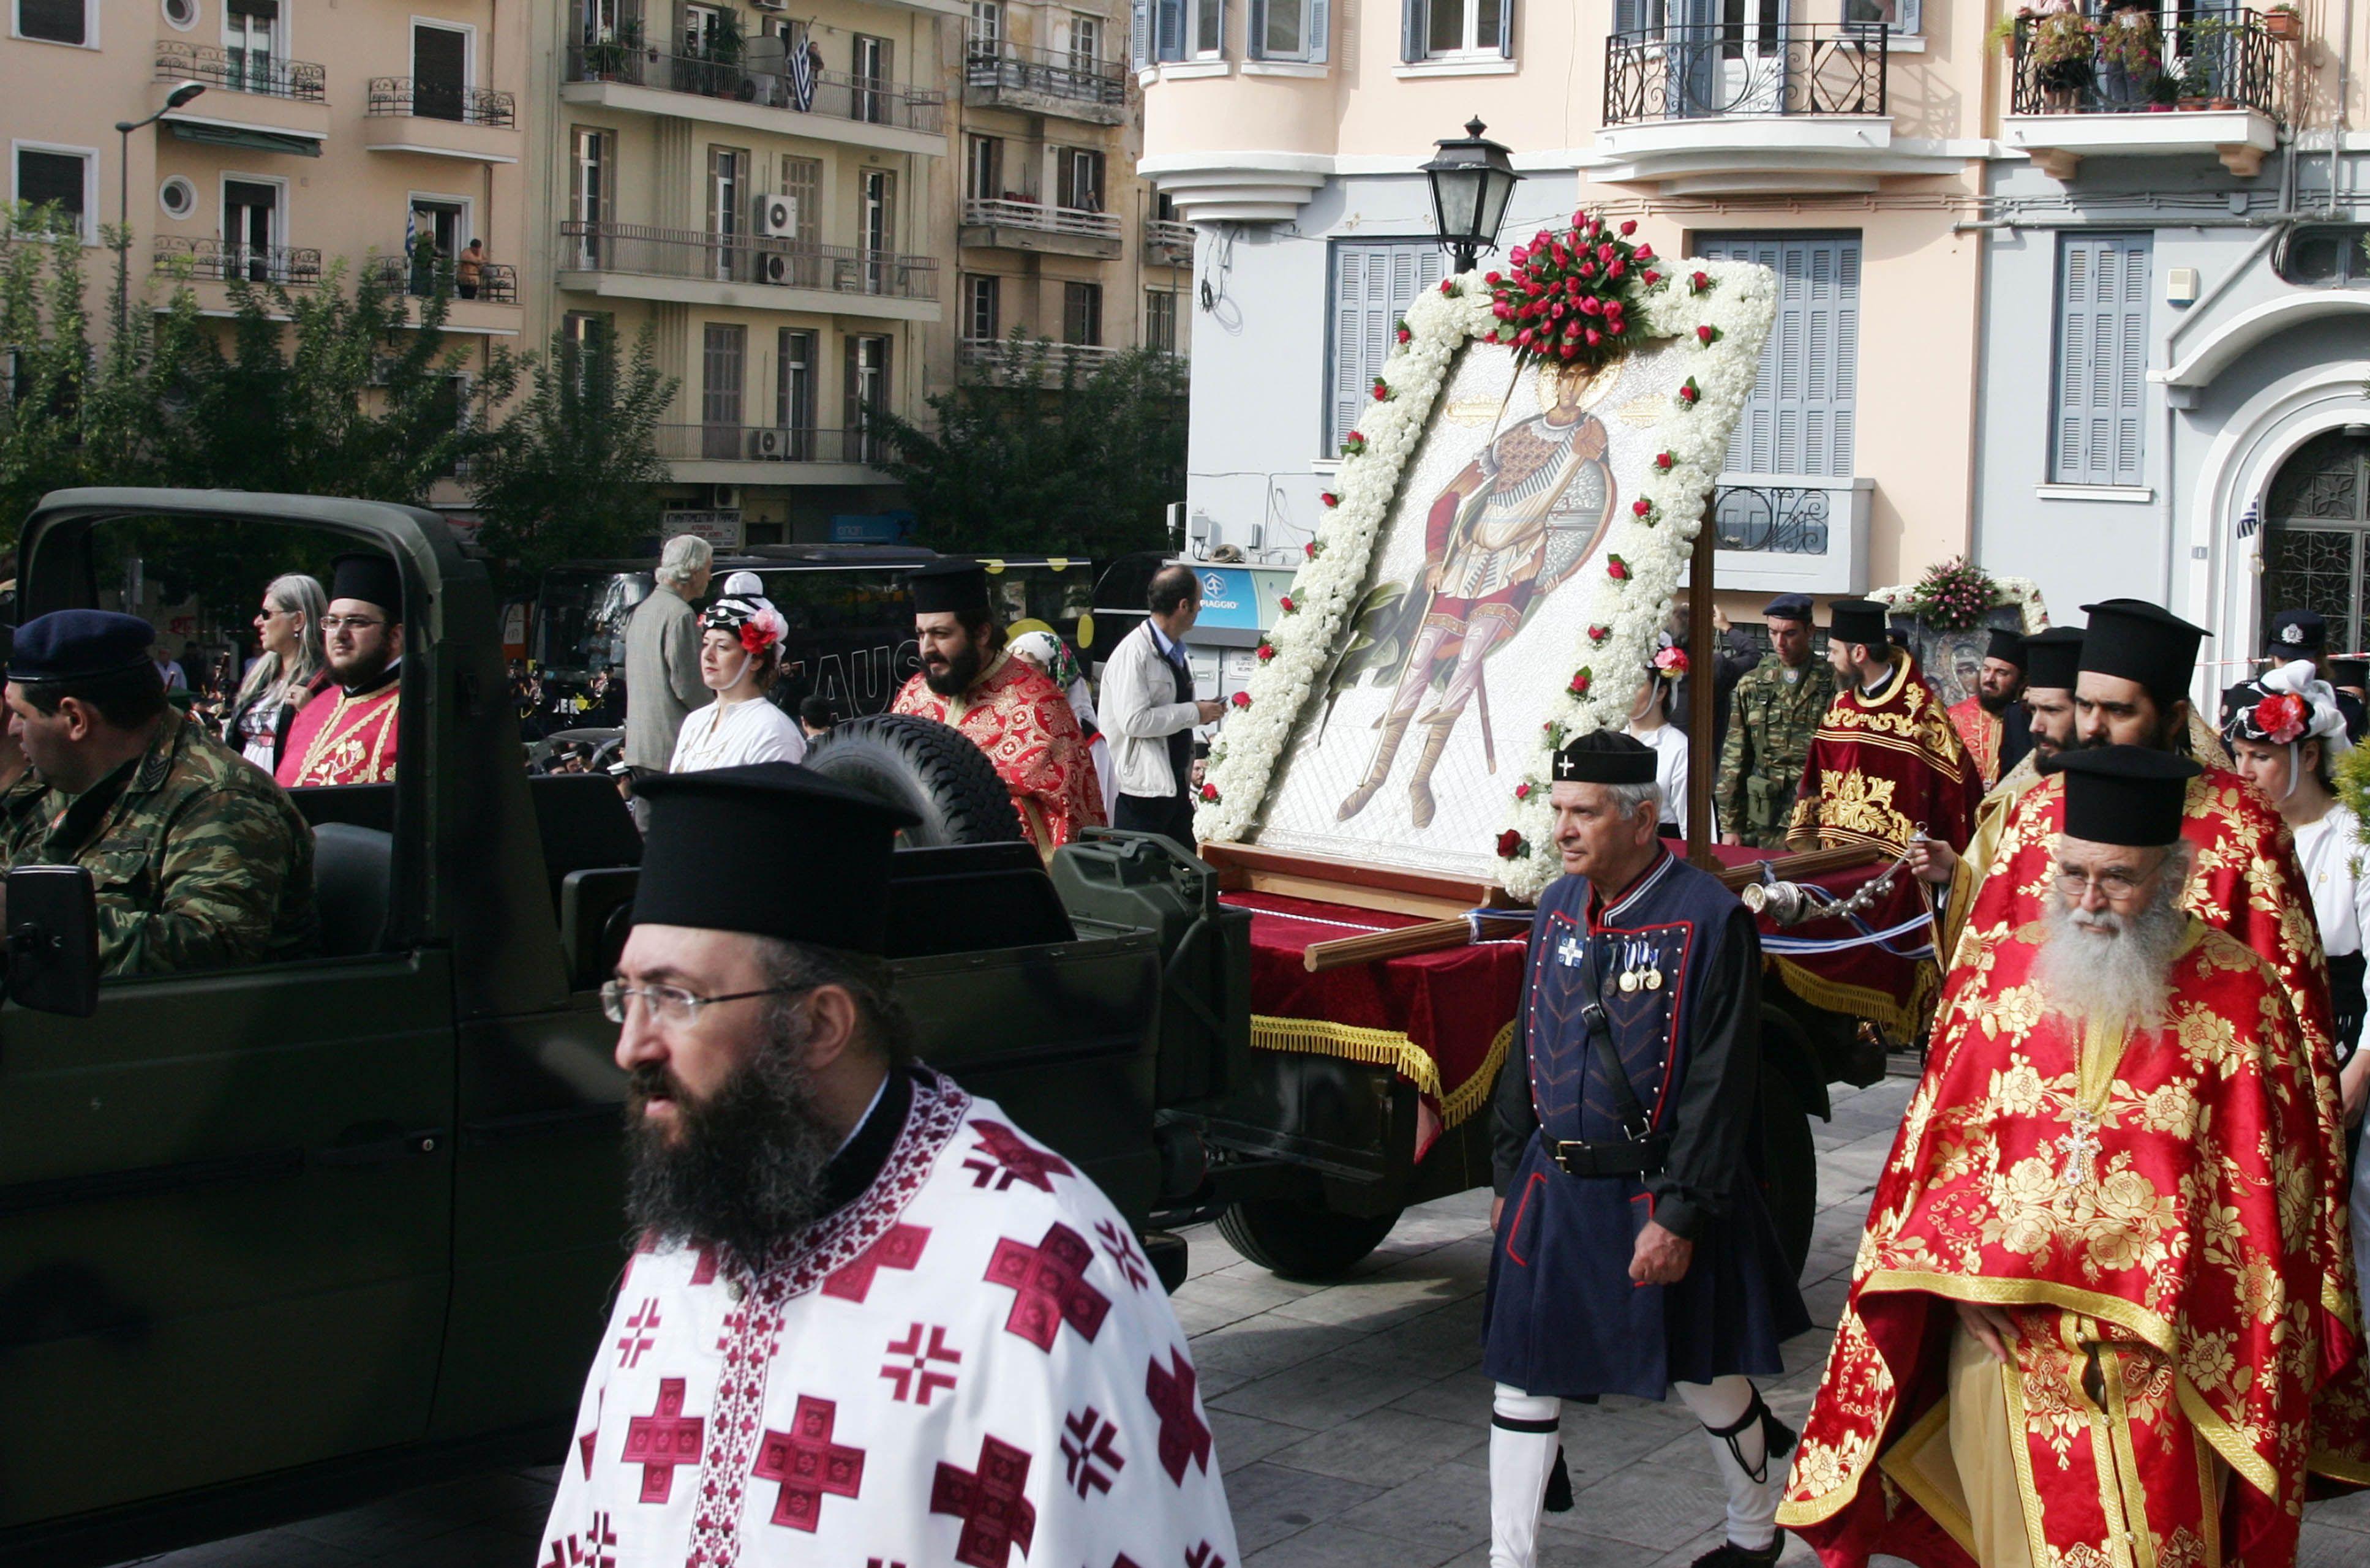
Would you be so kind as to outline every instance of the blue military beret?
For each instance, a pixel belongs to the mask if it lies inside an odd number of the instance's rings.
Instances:
[[[148,621],[126,614],[90,609],[69,609],[40,615],[17,627],[6,669],[7,679],[20,683],[73,681],[115,673],[146,662],[156,635]]]
[[[1773,598],[1764,608],[1765,616],[1803,621],[1811,620],[1812,612],[1812,601],[1807,594],[1785,593]]]

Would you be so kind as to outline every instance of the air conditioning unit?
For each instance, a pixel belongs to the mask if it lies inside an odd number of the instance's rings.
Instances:
[[[779,252],[760,253],[757,269],[760,281],[775,286],[790,286],[792,280],[791,257]]]
[[[791,239],[797,237],[799,214],[797,198],[787,195],[764,195],[757,201],[756,226],[760,236],[767,238]]]
[[[754,430],[750,433],[750,457],[761,460],[781,461],[788,458],[789,432],[778,429],[765,428]]]

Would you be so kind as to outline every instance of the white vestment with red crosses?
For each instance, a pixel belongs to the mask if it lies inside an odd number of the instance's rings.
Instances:
[[[1184,1336],[1159,1283],[1116,1209],[1071,1163],[1021,1134],[994,1103],[971,1098],[947,1078],[916,1068],[903,1127],[867,1191],[774,1253],[754,1276],[704,1248],[640,1252],[630,1262],[584,1394],[540,1554],[539,1568],[728,1568],[734,1563],[871,1568],[1236,1568],[1240,1557]]]

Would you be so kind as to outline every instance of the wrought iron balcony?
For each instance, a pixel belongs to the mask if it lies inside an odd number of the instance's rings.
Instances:
[[[474,294],[464,292],[456,276],[454,258],[441,258],[432,265],[398,255],[384,255],[372,258],[372,272],[381,285],[416,297],[429,297],[442,286],[455,300],[470,299],[489,303],[514,304],[519,303],[516,269],[510,264],[481,263]]]
[[[1191,224],[1172,220],[1148,219],[1145,223],[1144,244],[1152,260],[1172,265],[1190,266],[1193,259],[1195,240]]]
[[[1889,35],[1884,29],[1814,24],[1743,22],[1667,26],[1609,36],[1603,120],[1607,127],[1646,122],[1763,116],[1885,116]]]
[[[966,49],[965,85],[969,87],[1031,95],[1119,108],[1125,103],[1125,74],[1118,64],[1061,52],[1020,48],[1015,44],[972,41]]]
[[[726,235],[633,224],[566,222],[560,225],[562,269],[765,285],[928,301],[937,298],[937,261],[930,257],[742,235]]]
[[[317,285],[322,278],[321,252],[316,248],[246,245],[213,239],[161,235],[154,239],[154,270],[166,271],[186,264],[192,279],[219,281],[238,278],[253,283],[299,287]]]
[[[155,46],[154,80],[199,81],[213,88],[318,103],[325,99],[325,71],[320,64],[276,58],[258,52],[226,50],[221,47],[158,40]]]
[[[1058,379],[1066,372],[1084,377],[1118,357],[1124,350],[1106,345],[1057,343],[1048,340],[1007,338],[995,339],[964,338],[960,345],[960,363],[966,367],[991,371],[1005,375],[1028,372],[1034,364],[1045,379]]]
[[[1116,241],[1122,237],[1123,228],[1118,216],[1087,209],[1053,206],[1033,200],[1007,199],[989,200],[972,198],[964,200],[961,222],[967,225],[991,225],[1037,230],[1053,234]]]
[[[2277,120],[2282,56],[2261,12],[2243,10],[2192,13],[2193,19],[2159,32],[2154,20],[2128,29],[2077,17],[2019,20],[2016,26],[2011,111],[2014,115],[2127,114],[2205,109],[2253,109]]]
[[[1717,546],[1721,550],[1787,555],[1822,555],[1828,552],[1831,497],[1829,488],[1806,486],[1720,486],[1715,493],[1714,525]]]
[[[507,129],[516,128],[514,97],[508,92],[420,81],[408,77],[377,77],[369,82],[366,114],[373,117],[405,116]]]
[[[671,462],[720,462],[784,464],[877,464],[886,454],[886,440],[879,431],[827,429],[803,425],[751,427],[736,424],[662,424],[654,427],[654,443],[659,456]]]
[[[886,80],[828,71],[816,71],[811,98],[800,105],[788,74],[747,72],[738,59],[674,55],[621,41],[571,42],[567,51],[566,81],[572,83],[608,82],[777,108],[787,111],[935,134],[941,131],[944,93],[903,86]]]

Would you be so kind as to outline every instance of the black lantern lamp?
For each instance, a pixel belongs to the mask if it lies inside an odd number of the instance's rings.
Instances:
[[[1522,177],[1513,169],[1508,148],[1483,136],[1486,126],[1478,117],[1467,122],[1465,138],[1439,141],[1435,158],[1421,167],[1431,186],[1439,241],[1452,254],[1457,273],[1472,269],[1480,252],[1496,248],[1499,232],[1515,184]]]

